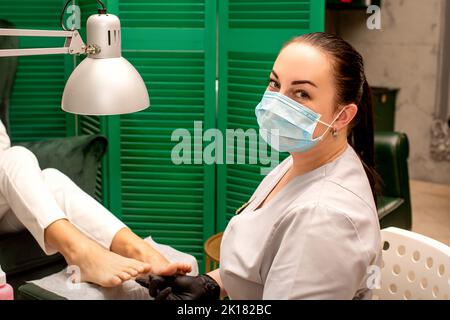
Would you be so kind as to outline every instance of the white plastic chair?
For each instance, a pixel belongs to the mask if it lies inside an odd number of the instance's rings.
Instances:
[[[429,299],[449,300],[450,292],[450,247],[444,244],[420,234],[392,227],[382,230],[383,248],[383,260],[381,272],[381,281],[379,289],[373,289],[373,299],[388,300],[398,300],[402,299],[409,300],[431,300]]]

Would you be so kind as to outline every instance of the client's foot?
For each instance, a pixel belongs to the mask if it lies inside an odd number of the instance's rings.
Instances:
[[[123,228],[117,233],[112,242],[111,251],[123,256],[146,262],[150,264],[150,273],[156,275],[173,275],[178,273],[181,274],[189,273],[193,267],[189,264],[185,263],[171,263],[160,253],[147,242],[136,235],[128,228]]]
[[[44,234],[46,246],[60,252],[65,258],[68,264],[78,266],[80,273],[75,275],[76,280],[80,279],[81,281],[94,283],[106,287],[111,287],[120,285],[121,283],[141,274],[147,274],[150,270],[150,264],[132,259],[126,258],[105,249],[98,244],[81,233],[75,226],[65,219],[61,219],[56,221],[47,227]]]
[[[94,283],[104,287],[112,287],[117,286],[130,279],[150,272],[150,264],[141,262],[134,259],[126,258],[105,249],[93,241],[88,240],[83,244],[79,244],[76,249],[66,257],[68,264],[78,266],[80,270],[81,281]]]

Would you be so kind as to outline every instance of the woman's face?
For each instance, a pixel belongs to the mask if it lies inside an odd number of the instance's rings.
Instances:
[[[312,46],[305,44],[293,43],[284,48],[279,54],[274,64],[267,90],[278,92],[292,99],[314,111],[322,115],[321,120],[327,123],[331,123],[337,115],[336,110],[335,98],[336,92],[331,62],[328,56]],[[319,123],[314,131],[313,138],[320,136],[328,128]]]

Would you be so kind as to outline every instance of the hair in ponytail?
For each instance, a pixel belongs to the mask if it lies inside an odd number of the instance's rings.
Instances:
[[[358,105],[358,111],[356,117],[351,123],[348,138],[349,142],[358,154],[361,160],[370,184],[375,201],[376,201],[381,192],[381,178],[375,169],[375,157],[374,134],[374,113],[371,89],[366,79],[364,80],[361,99]]]
[[[374,116],[371,90],[365,75],[363,58],[350,44],[339,37],[335,35],[319,32],[299,36],[286,43],[284,47],[292,43],[305,43],[318,48],[331,57],[336,85],[336,105],[343,105],[354,103],[358,106],[357,114],[350,124],[348,132],[348,141],[360,158],[369,181],[374,198],[376,203],[377,196],[380,192],[381,179],[375,169],[374,132]]]

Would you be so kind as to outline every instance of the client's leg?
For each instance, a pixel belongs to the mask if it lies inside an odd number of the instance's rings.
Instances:
[[[147,242],[136,235],[110,212],[94,199],[87,194],[65,175],[56,169],[45,169],[43,172],[44,179],[48,187],[59,205],[64,211],[71,222],[79,229],[106,248],[125,257],[136,259],[140,261],[144,261],[150,264],[150,272],[154,274],[165,275],[171,275],[178,272],[182,273],[191,272],[191,265],[183,263],[170,263],[156,250]]]
[[[45,235],[46,243],[50,245],[63,254],[69,265],[77,265],[80,269],[81,280],[85,282],[93,282],[106,287],[116,286],[138,275],[147,271],[143,263],[133,259],[125,258],[119,255],[106,250],[93,241],[87,238],[73,225],[68,221],[63,219],[55,222],[46,228]]]
[[[90,240],[67,221],[67,217],[61,208],[57,204],[53,195],[48,188],[44,180],[36,158],[30,151],[22,147],[13,147],[2,152],[0,156],[0,203],[7,203],[18,219],[31,233],[44,251],[48,254],[52,254],[58,251],[71,263],[77,262],[82,272],[81,279],[105,286],[113,286],[139,273],[149,272],[148,264],[120,256],[101,248],[98,244]],[[90,270],[91,266],[96,266],[97,270],[104,274]]]

